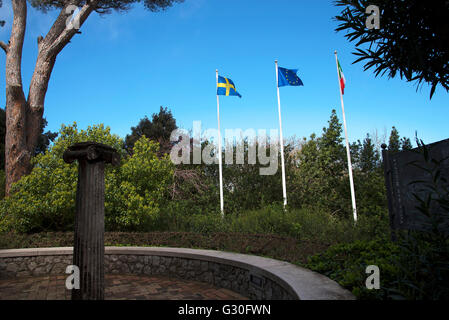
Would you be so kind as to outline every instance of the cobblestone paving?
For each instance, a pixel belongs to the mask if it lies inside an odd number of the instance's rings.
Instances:
[[[191,281],[160,276],[116,275],[105,275],[105,299],[108,300],[247,300],[247,298],[227,289],[215,287],[209,284],[195,281]],[[65,288],[65,282],[66,276],[62,275],[52,275],[54,276],[32,277],[0,280],[0,300],[71,300],[71,292]]]

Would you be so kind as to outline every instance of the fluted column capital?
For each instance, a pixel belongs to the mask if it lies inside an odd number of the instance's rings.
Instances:
[[[67,163],[72,163],[76,160],[86,160],[89,162],[97,162],[102,161],[116,166],[120,164],[120,156],[118,152],[113,148],[107,145],[95,142],[88,141],[86,142],[76,143],[71,146],[64,152],[63,156],[63,160]]]

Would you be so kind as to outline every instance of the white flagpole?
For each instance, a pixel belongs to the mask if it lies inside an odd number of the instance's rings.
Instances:
[[[218,128],[218,134],[219,162],[219,173],[220,193],[220,205],[221,215],[223,219],[224,217],[224,209],[223,190],[222,169],[222,154],[221,137],[220,124],[219,103],[219,96],[217,92],[217,108]],[[217,89],[218,87],[218,69],[216,69],[216,77]]]
[[[338,62],[337,51],[335,51],[335,55],[337,68],[337,72],[339,83],[340,90],[340,94],[342,110],[344,127],[345,134],[346,146],[348,162],[348,167],[350,183],[351,195],[352,201],[352,205],[354,220],[354,222],[357,222],[357,215],[356,204],[354,187],[352,171],[352,166],[350,154],[350,153],[347,130],[344,107],[343,96],[340,79],[339,71],[338,66]]]
[[[275,60],[276,72],[277,93],[278,103],[279,123],[280,129],[280,148],[281,156],[282,178],[283,196],[284,210],[287,204],[286,182],[285,173],[284,156],[283,139],[282,126],[281,111],[280,96],[278,79],[278,62],[279,61]]]

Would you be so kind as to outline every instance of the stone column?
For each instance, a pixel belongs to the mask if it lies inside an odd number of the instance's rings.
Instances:
[[[72,289],[72,300],[104,300],[104,191],[105,187],[104,182],[104,171],[105,163],[110,163],[113,165],[118,165],[120,161],[120,157],[116,150],[106,145],[93,142],[84,142],[71,145],[64,153],[63,158],[66,163],[71,163],[78,159],[78,180],[76,198],[76,208],[74,242],[73,264],[79,268],[80,272],[80,289]]]

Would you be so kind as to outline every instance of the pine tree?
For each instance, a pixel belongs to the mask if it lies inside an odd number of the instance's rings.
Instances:
[[[389,140],[388,149],[391,152],[396,152],[400,151],[400,138],[398,130],[393,126],[391,131]]]
[[[375,169],[379,167],[379,163],[380,157],[378,152],[369,134],[367,134],[365,139],[363,141],[363,145],[360,152],[360,167],[362,171],[366,173],[374,171]]]
[[[344,138],[341,135],[343,130],[342,128],[342,124],[340,123],[335,110],[333,108],[330,118],[328,122],[328,127],[323,128],[323,132],[322,136],[318,140],[318,147],[320,151],[320,159],[324,169],[330,173],[338,173],[344,171],[345,161],[345,149],[342,143]]]
[[[126,148],[130,154],[131,153],[135,142],[138,140],[144,135],[151,140],[158,142],[161,146],[160,155],[170,152],[172,145],[170,141],[170,136],[173,130],[177,129],[176,121],[170,110],[161,106],[159,113],[154,113],[151,120],[146,116],[142,119],[136,127],[131,127],[131,134],[126,136],[125,140]]]
[[[70,42],[75,35],[82,34],[79,30],[92,13],[107,14],[113,10],[121,12],[128,10],[135,3],[140,3],[151,11],[163,10],[184,0],[44,0],[11,0],[13,15],[11,34],[8,44],[0,40],[0,47],[6,55],[5,65],[6,117],[5,167],[6,173],[6,191],[8,195],[12,184],[31,171],[31,158],[38,145],[45,106],[45,101],[48,85],[59,54]],[[26,27],[28,4],[38,10],[45,12],[55,9],[60,10],[46,36],[39,35],[37,39],[37,58],[32,77],[29,81],[28,92],[24,92],[25,84],[22,80],[22,72],[21,63],[26,31]],[[78,6],[79,10],[74,20],[77,27],[66,24],[72,14],[69,7],[74,5]]]

